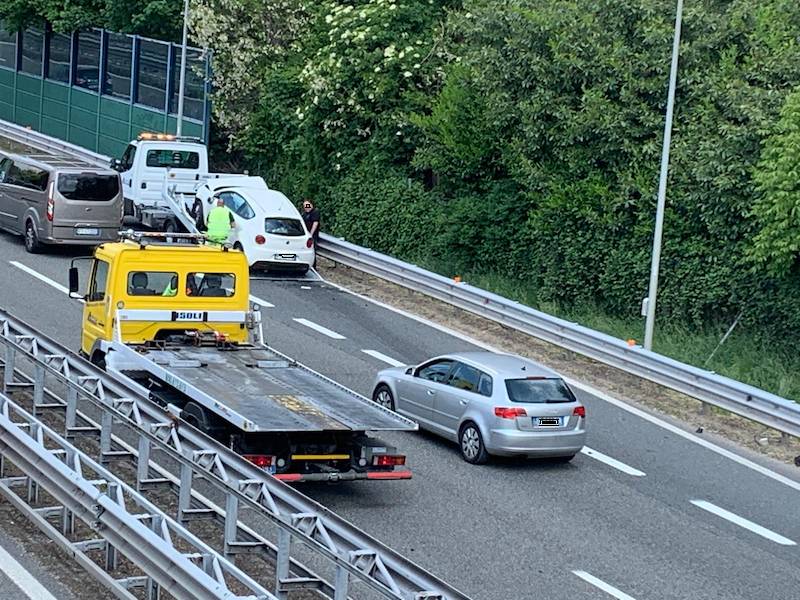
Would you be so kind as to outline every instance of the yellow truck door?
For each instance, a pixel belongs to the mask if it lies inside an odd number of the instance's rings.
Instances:
[[[101,337],[107,337],[105,334],[111,327],[109,304],[111,300],[108,287],[110,264],[102,259],[95,259],[91,269],[87,294],[83,314],[82,340],[81,347],[84,353],[90,356],[95,340]]]

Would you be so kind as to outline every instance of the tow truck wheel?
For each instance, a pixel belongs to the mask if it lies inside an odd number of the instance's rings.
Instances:
[[[181,416],[185,421],[205,434],[210,435],[213,433],[210,421],[206,412],[202,407],[192,402],[188,402],[182,411]]]
[[[97,351],[92,354],[90,361],[91,363],[99,368],[104,371],[106,370],[105,354],[101,352]]]
[[[381,406],[390,410],[395,410],[395,405],[392,393],[388,386],[382,384],[377,386],[373,394],[373,401]]]

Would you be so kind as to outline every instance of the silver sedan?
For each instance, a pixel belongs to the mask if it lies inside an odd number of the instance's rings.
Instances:
[[[541,457],[551,457],[560,461],[570,461],[584,445],[586,434],[586,417],[585,408],[558,374],[530,360],[514,355],[485,352],[466,352],[437,357],[416,366],[389,368],[378,372],[373,393],[373,401],[416,420],[421,427],[458,443],[465,461],[475,464],[485,463],[490,455]]]

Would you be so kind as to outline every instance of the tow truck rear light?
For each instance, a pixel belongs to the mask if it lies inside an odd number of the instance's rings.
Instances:
[[[313,247],[313,238],[309,237],[306,242],[306,245],[309,249]]]
[[[259,234],[255,236],[255,243],[261,245],[263,245],[266,241],[265,237],[264,236]]]
[[[396,466],[400,466],[405,465],[406,456],[402,455],[378,455],[373,457],[373,466],[384,467]]]
[[[54,218],[54,191],[55,183],[53,180],[49,185],[48,189],[48,193],[46,210],[46,214],[47,220],[52,222]]]
[[[578,416],[582,418],[586,418],[586,410],[584,406],[578,406],[574,408],[573,412],[573,416]]]
[[[525,409],[521,407],[495,407],[494,412],[497,417],[508,419],[513,419],[519,417],[523,417],[527,415]]]
[[[271,467],[275,462],[275,456],[261,455],[243,455],[244,458],[252,463],[256,466],[260,468]]]

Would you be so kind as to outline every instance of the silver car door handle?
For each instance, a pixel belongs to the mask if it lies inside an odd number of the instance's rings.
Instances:
[[[432,396],[436,394],[437,393],[433,390],[428,389],[427,391],[426,389],[426,394],[430,396]]]
[[[461,405],[467,405],[469,404],[469,400],[463,399],[462,399],[459,401]]]

